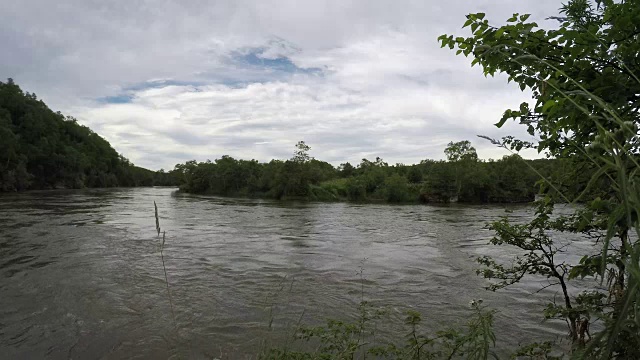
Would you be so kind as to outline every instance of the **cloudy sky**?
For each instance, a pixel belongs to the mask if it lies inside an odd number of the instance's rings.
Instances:
[[[53,109],[75,117],[107,139],[117,150],[137,164],[152,169],[171,169],[178,161],[214,159],[224,155],[262,160],[290,158],[297,140],[304,140],[312,147],[311,156],[336,164],[379,156],[389,163],[414,163],[426,158],[441,159],[447,142],[471,139],[481,158],[499,158],[506,153],[475,137],[478,133],[497,137],[511,134],[531,140],[517,123],[498,129],[493,126],[505,109],[530,98],[503,77],[485,79],[478,67],[470,68],[470,60],[438,46],[437,37],[442,33],[468,35],[461,27],[468,12],[485,12],[492,23],[501,25],[513,12],[528,13],[542,25],[554,25],[544,18],[556,14],[561,1],[542,0],[354,1],[268,0],[190,1],[0,0],[0,78],[12,77],[25,91],[34,92]]]

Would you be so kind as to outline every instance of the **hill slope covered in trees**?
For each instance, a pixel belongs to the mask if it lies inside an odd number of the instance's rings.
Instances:
[[[53,111],[42,101],[37,99],[35,94],[25,93],[11,78],[5,83],[0,81],[0,191],[18,191],[36,189],[99,187],[130,186],[148,186],[156,184],[171,184],[166,175],[135,166],[119,153],[104,139],[87,127],[79,124],[75,119]]]

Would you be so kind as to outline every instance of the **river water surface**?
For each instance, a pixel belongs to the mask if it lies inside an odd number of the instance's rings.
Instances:
[[[363,299],[389,310],[387,324],[401,324],[404,309],[414,309],[423,313],[424,327],[433,330],[464,322],[470,317],[469,300],[483,298],[485,304],[497,310],[496,329],[500,349],[512,349],[522,342],[563,338],[567,329],[561,322],[542,322],[541,310],[557,291],[553,287],[536,293],[547,282],[531,278],[511,288],[493,293],[483,289],[489,282],[475,275],[477,255],[491,255],[508,260],[512,250],[487,245],[492,233],[485,228],[486,223],[506,215],[524,221],[532,215],[531,207],[498,205],[404,206],[334,203],[296,203],[183,195],[170,188],[121,189],[35,192],[0,195],[0,358],[75,358],[253,358],[265,344],[286,344],[296,323],[315,324],[327,318],[354,319],[357,304]],[[177,327],[172,316],[155,227],[153,200],[158,204],[161,226],[166,233],[165,260]],[[582,239],[562,239],[582,250],[592,246]],[[400,336],[392,325],[384,336]]]

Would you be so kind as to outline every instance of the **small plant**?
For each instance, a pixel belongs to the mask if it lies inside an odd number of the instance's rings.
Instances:
[[[377,324],[381,319],[387,328],[393,325],[387,316],[388,312],[383,308],[376,308],[364,299],[364,271],[362,265],[358,273],[362,281],[361,300],[357,308],[357,318],[352,321],[330,319],[323,325],[310,327],[306,326],[298,327],[294,339],[301,348],[314,350],[291,349],[288,342],[286,347],[273,347],[260,354],[259,358],[264,360],[279,359],[291,360],[308,359],[316,360],[333,359],[364,359],[371,357],[382,359],[410,359],[414,360],[427,359],[466,359],[483,360],[497,357],[492,349],[495,345],[495,336],[492,328],[494,311],[485,309],[482,305],[482,300],[473,300],[470,305],[474,315],[463,329],[453,328],[435,332],[435,336],[426,335],[422,327],[422,315],[413,309],[405,312],[404,325],[407,329],[403,340],[385,343],[376,338]]]
[[[511,356],[512,359],[516,359],[541,360],[560,360],[565,357],[561,355],[558,356],[552,355],[553,343],[551,342],[545,342],[539,343],[535,342],[521,347]]]

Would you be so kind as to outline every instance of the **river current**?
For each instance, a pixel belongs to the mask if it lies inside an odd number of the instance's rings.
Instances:
[[[264,346],[286,344],[296,324],[319,324],[327,318],[355,319],[360,300],[387,309],[386,329],[381,331],[381,339],[402,336],[402,319],[407,308],[422,312],[424,329],[438,329],[466,322],[470,315],[469,301],[476,298],[497,311],[495,328],[499,347],[505,351],[528,341],[562,339],[567,327],[560,321],[543,321],[542,310],[558,291],[553,287],[536,292],[548,282],[537,278],[525,278],[522,283],[496,292],[485,291],[488,281],[476,275],[476,257],[489,254],[505,261],[516,253],[514,249],[489,245],[492,234],[485,224],[506,215],[519,222],[531,217],[534,209],[527,205],[455,205],[443,206],[284,202],[185,195],[172,188],[134,188],[66,191],[40,191],[17,194],[0,194],[0,358],[105,359],[136,358],[254,358]],[[158,205],[161,229],[166,232],[164,258],[175,317],[175,324],[166,286],[154,216],[153,201]],[[563,256],[572,261],[593,246],[585,240],[562,237],[572,250]]]

